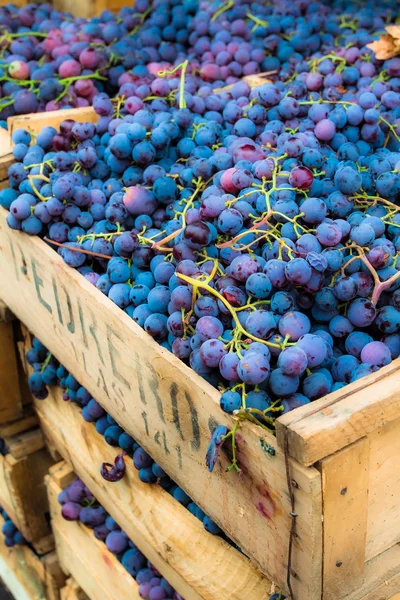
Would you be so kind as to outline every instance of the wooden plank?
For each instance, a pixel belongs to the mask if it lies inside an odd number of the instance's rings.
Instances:
[[[10,454],[16,459],[22,458],[36,452],[44,447],[44,440],[40,429],[36,428],[21,434],[18,434],[6,439],[7,447]]]
[[[72,119],[78,122],[97,122],[98,116],[92,107],[84,107],[82,108],[65,109],[63,110],[51,111],[44,113],[39,113],[20,115],[9,117],[7,121],[8,128],[11,137],[15,130],[20,128],[28,130],[30,132],[39,133],[44,126],[51,126],[57,128],[59,127],[60,123],[66,119]]]
[[[5,423],[22,417],[23,413],[19,382],[16,348],[14,337],[13,322],[0,322],[0,422]]]
[[[0,577],[11,592],[16,600],[47,600],[45,585],[41,578],[42,566],[39,559],[29,547],[25,546],[15,546],[12,548],[5,547],[4,538],[1,534],[0,539]],[[0,529],[4,523],[4,519],[0,515]]]
[[[50,533],[50,527],[46,517],[48,506],[44,485],[44,477],[48,470],[51,460],[44,449],[20,459],[15,459],[12,455],[0,456],[0,503],[15,524],[27,540],[39,549],[49,551],[52,547],[52,539],[47,539]]]
[[[369,485],[368,524],[366,546],[366,559],[369,560],[380,554],[400,541],[400,506],[398,500],[400,492],[400,474],[397,464],[400,453],[400,418],[385,426],[378,429],[369,436],[370,446],[370,470]]]
[[[71,576],[67,581],[65,586],[61,589],[60,600],[90,600],[89,598],[75,580]]]
[[[398,392],[400,385],[400,359],[396,359],[389,365],[372,374],[318,400],[295,410],[279,418],[277,422],[277,436],[279,445],[283,445],[284,435],[288,434],[290,455],[304,465],[311,465],[391,422],[400,417],[400,396]]]
[[[10,438],[24,432],[37,426],[39,422],[36,413],[31,415],[23,418],[13,422],[0,425],[0,437],[5,438]]]
[[[257,571],[248,559],[220,538],[207,533],[199,521],[159,486],[150,486],[141,482],[136,471],[128,459],[126,475],[118,484],[107,483],[100,477],[100,466],[103,461],[113,462],[115,455],[121,450],[108,446],[103,437],[98,435],[93,425],[83,420],[76,405],[63,401],[61,390],[53,388],[47,401],[36,403],[44,434],[56,447],[101,503],[123,528],[132,540],[179,592],[186,598],[200,599],[269,600],[270,582]],[[59,463],[50,470],[52,478],[61,487],[71,481],[71,470]],[[197,548],[195,553],[188,553],[188,546]]]
[[[400,591],[400,546],[397,544],[365,564],[364,580],[358,588],[340,600],[387,600]]]
[[[50,476],[48,482],[48,490],[53,528],[56,540],[57,551],[63,570],[67,573],[72,575],[91,600],[114,600],[119,599],[140,600],[138,585],[134,579],[125,569],[115,556],[108,551],[104,543],[95,538],[93,531],[76,522],[68,522],[63,519],[57,498],[62,489]]]
[[[205,463],[205,455],[211,431],[218,422],[233,428],[234,419],[219,408],[219,392],[152,339],[121,310],[77,272],[66,265],[57,253],[39,239],[12,230],[5,224],[5,210],[0,210],[0,269],[4,275],[0,281],[0,296],[12,310],[104,407],[153,457],[168,473],[253,560],[279,586],[285,586],[290,519],[284,456],[273,436],[248,423],[241,425],[238,437],[238,457],[242,470],[240,476],[227,470],[229,459],[224,451],[213,473],[208,472]],[[293,567],[300,576],[294,583],[298,597],[313,600],[321,572],[321,532],[313,523],[320,521],[320,475],[316,469],[305,469],[292,462],[293,479],[304,479],[303,491],[295,491],[299,498],[298,539],[293,558]]]
[[[369,442],[366,437],[354,444],[323,460],[320,466],[322,474],[324,555],[323,600],[337,600],[348,592],[358,588],[363,579],[365,563],[365,546],[367,530],[368,506],[369,450]]]

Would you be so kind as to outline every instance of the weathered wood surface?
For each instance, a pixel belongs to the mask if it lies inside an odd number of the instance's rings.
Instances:
[[[137,440],[170,475],[222,528],[265,573],[280,586],[285,585],[290,520],[284,457],[273,436],[248,423],[240,427],[238,438],[238,458],[242,471],[240,475],[226,471],[230,458],[223,452],[213,473],[208,472],[205,463],[205,455],[211,431],[218,422],[233,427],[233,419],[219,408],[219,393],[169,352],[161,347],[122,311],[77,272],[66,265],[57,253],[41,240],[8,229],[3,209],[0,216],[0,296],[19,318],[75,376],[119,423]],[[320,475],[316,469],[305,469],[292,460],[292,478],[302,483],[296,492],[298,511],[298,537],[294,550],[293,569],[301,575],[294,583],[298,598],[312,600],[319,595],[317,582],[321,577]]]
[[[23,416],[23,409],[19,381],[19,376],[17,358],[17,349],[14,337],[14,326],[12,321],[0,321],[0,422],[1,424],[18,419]]]
[[[0,577],[7,587],[11,592],[16,600],[60,600],[60,590],[66,580],[60,568],[56,555],[52,552],[41,557],[37,556],[32,549],[27,546],[16,546],[9,548],[4,544],[4,536],[0,535]],[[4,525],[4,520],[0,515],[0,528]]]
[[[71,577],[67,579],[66,584],[62,589],[60,595],[60,600],[90,600],[89,598],[75,580]]]
[[[369,447],[368,439],[363,439],[321,462],[323,499],[324,567],[323,596],[324,600],[339,600],[345,593],[359,588],[364,576],[368,510]]]
[[[288,434],[290,455],[304,465],[311,465],[384,426],[400,418],[400,359],[396,359],[389,365],[372,374],[312,403],[299,408],[279,418],[277,424],[277,434],[279,445],[283,444],[284,435]]]
[[[245,557],[220,538],[208,534],[198,520],[159,486],[151,486],[141,482],[136,471],[127,458],[127,473],[118,484],[109,484],[100,476],[100,465],[105,461],[112,462],[120,450],[107,444],[102,436],[96,433],[94,425],[83,420],[76,405],[63,401],[61,390],[53,388],[46,402],[37,402],[37,408],[44,434],[99,500],[142,551],[185,598],[216,600],[268,600],[271,584]],[[70,471],[65,467],[56,471],[62,488],[70,482]],[[189,548],[196,548],[195,552],[188,551]]]
[[[12,520],[28,541],[32,543],[38,552],[49,551],[53,546],[50,527],[46,516],[48,511],[47,495],[44,484],[44,477],[53,461],[43,447],[44,443],[43,436],[38,429],[19,436],[18,452],[19,458],[14,457],[11,453],[0,457],[0,503]],[[35,439],[40,441],[40,444],[31,445],[33,432]],[[24,455],[24,435],[29,438],[26,447],[26,451]]]

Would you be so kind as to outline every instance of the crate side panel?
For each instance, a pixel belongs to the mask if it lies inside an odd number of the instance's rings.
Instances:
[[[14,338],[13,323],[11,322],[0,322],[0,423],[4,423],[15,420],[23,416],[23,410],[19,384],[19,377],[16,351],[17,350]]]
[[[365,544],[367,527],[368,505],[369,451],[369,443],[367,438],[362,439],[321,462],[323,503],[324,555],[323,600],[337,600],[346,592],[358,588],[363,580],[365,564]]]
[[[400,546],[396,545],[366,563],[363,581],[357,589],[350,593],[344,596],[341,600],[387,600],[392,598],[396,593],[400,591]]]
[[[211,431],[218,422],[232,427],[233,419],[219,409],[218,392],[166,350],[157,344],[122,311],[106,298],[78,273],[68,267],[56,253],[40,240],[10,230],[5,223],[5,210],[0,210],[0,267],[5,276],[0,283],[0,296],[20,319],[24,322],[124,428],[134,436],[138,441],[170,475],[279,586],[286,581],[286,562],[290,522],[284,458],[273,437],[247,422],[241,428],[238,439],[238,457],[242,470],[241,477],[225,470],[230,460],[223,453],[212,475],[205,468],[205,455]],[[309,549],[320,546],[320,540],[313,538],[312,522],[317,516],[311,486],[300,503],[299,534],[301,542],[296,549],[293,568],[304,575],[296,583],[298,595],[307,598],[314,586],[313,578],[318,565],[309,557]],[[312,481],[321,477],[316,470],[302,470],[296,465],[294,477],[304,477]],[[276,452],[274,457],[264,450],[269,446]]]
[[[398,467],[398,462],[400,454],[400,418],[391,423],[378,429],[369,436],[371,452],[370,457],[369,498],[366,557],[368,561],[400,542],[400,506],[399,502],[400,486],[400,471]]]

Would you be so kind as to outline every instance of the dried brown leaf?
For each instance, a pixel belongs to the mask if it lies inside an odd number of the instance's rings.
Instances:
[[[397,55],[399,51],[394,42],[394,40],[391,35],[384,35],[378,40],[367,45],[375,54],[375,57],[379,60],[385,60],[393,57]]]
[[[397,40],[400,40],[400,25],[389,25],[391,26],[386,26],[385,29],[389,35],[390,35]]]

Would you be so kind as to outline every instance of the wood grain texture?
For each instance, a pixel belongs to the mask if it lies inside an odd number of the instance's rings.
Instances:
[[[203,598],[211,600],[254,600],[268,600],[271,583],[253,567],[249,560],[220,538],[207,533],[200,522],[159,486],[151,486],[141,483],[135,469],[128,462],[126,476],[117,484],[109,484],[100,477],[100,466],[104,460],[112,463],[120,449],[108,446],[103,437],[97,434],[93,425],[83,420],[76,405],[63,401],[60,389],[54,389],[46,402],[37,402],[37,409],[45,436],[51,440],[61,454],[106,509],[124,529],[131,539],[184,597]],[[53,466],[50,471],[52,479],[62,488],[71,481],[70,469],[63,464]],[[188,547],[196,548],[196,553],[188,552]]]
[[[324,553],[323,600],[338,600],[347,592],[358,588],[363,579],[365,563],[365,546],[367,531],[369,463],[369,439],[364,438],[332,456],[323,460],[321,464],[324,520],[323,525]]]
[[[81,108],[76,108],[45,112],[45,114],[39,113],[20,115],[7,118],[7,123],[10,136],[11,137],[15,130],[21,128],[38,134],[44,126],[50,126],[58,128],[62,121],[66,119],[72,119],[78,122],[97,122],[98,116],[92,107],[85,107]]]
[[[277,436],[279,445],[283,444],[284,437],[287,431],[289,441],[290,455],[304,465],[311,465],[400,417],[400,396],[398,392],[400,385],[400,359],[396,359],[389,365],[372,374],[318,400],[295,410],[279,418],[277,422]]]
[[[62,589],[60,593],[60,600],[90,600],[89,598],[82,589],[76,581],[71,577],[67,579],[66,584]]]
[[[15,420],[23,416],[23,410],[19,384],[19,377],[17,359],[17,350],[14,338],[13,322],[3,322],[0,322],[0,423],[4,423]]]
[[[0,456],[0,503],[26,539],[36,547],[37,551],[49,551],[52,547],[51,531],[46,515],[48,511],[48,505],[46,491],[44,485],[44,477],[53,461],[43,448],[18,459],[9,454],[5,456]]]
[[[222,453],[214,472],[210,474],[205,466],[205,456],[210,434],[218,422],[233,427],[234,420],[220,409],[218,392],[169,352],[161,347],[122,311],[78,273],[67,266],[58,255],[42,241],[11,230],[5,223],[5,210],[0,211],[0,268],[5,275],[0,282],[0,296],[12,310],[104,407],[126,431],[134,437],[172,477],[278,586],[285,585],[290,520],[284,457],[274,438],[251,424],[245,422],[238,432],[238,458],[242,471],[239,476],[226,470],[229,463],[228,451]],[[303,489],[298,491],[298,538],[293,557],[293,567],[299,575],[294,584],[299,598],[308,598],[316,587],[315,578],[320,581],[321,559],[321,531],[312,525],[321,518],[317,507],[320,496],[320,475],[316,469],[305,469],[292,462],[293,478],[304,481]],[[264,448],[269,448],[276,454],[272,456]]]
[[[400,546],[397,544],[377,557],[365,563],[364,580],[357,589],[345,596],[340,600],[388,600],[400,591]]]
[[[368,524],[366,546],[366,559],[369,560],[380,554],[394,545],[400,542],[400,504],[398,500],[400,492],[400,472],[397,467],[400,454],[400,418],[385,426],[378,429],[369,436],[370,446],[370,468],[369,487]]]
[[[27,546],[15,546],[11,548],[6,547],[4,541],[4,537],[0,535],[0,577],[4,582],[14,596],[16,600],[60,600],[60,590],[65,582],[65,577],[60,568],[56,555],[52,552],[41,557],[35,554],[33,550]],[[4,519],[0,515],[0,529],[4,523]]]

